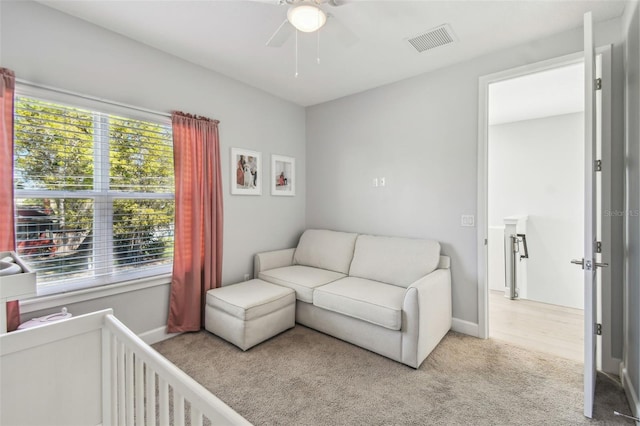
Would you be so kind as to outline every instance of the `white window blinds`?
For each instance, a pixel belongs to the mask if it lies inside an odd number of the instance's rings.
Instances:
[[[14,143],[14,171],[16,214],[16,243],[19,254],[37,271],[39,293],[44,294],[74,288],[100,285],[169,272],[173,254],[174,189],[171,124],[129,118],[18,95],[15,100]]]

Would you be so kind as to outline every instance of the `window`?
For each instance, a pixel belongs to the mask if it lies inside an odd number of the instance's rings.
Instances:
[[[44,100],[29,96],[17,95],[15,101],[14,173],[16,212],[16,244],[18,253],[37,271],[39,295],[123,281],[170,272],[173,253],[174,188],[171,126],[168,120],[145,121]]]

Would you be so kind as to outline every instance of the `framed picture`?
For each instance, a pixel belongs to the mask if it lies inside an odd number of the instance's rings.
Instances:
[[[276,155],[272,155],[271,176],[271,194],[279,196],[294,196],[296,179],[295,174],[295,158],[291,157]]]
[[[231,148],[231,161],[230,165],[231,175],[231,194],[240,195],[261,195],[262,191],[262,170],[261,153],[253,151],[237,148]]]

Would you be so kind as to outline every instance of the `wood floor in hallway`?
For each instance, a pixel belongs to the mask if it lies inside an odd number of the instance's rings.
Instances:
[[[504,292],[491,290],[489,300],[489,313],[490,337],[522,347],[532,349],[583,362],[583,317],[583,310],[565,307],[526,300],[510,300],[504,297]]]

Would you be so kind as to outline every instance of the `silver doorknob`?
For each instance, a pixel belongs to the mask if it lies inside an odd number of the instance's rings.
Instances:
[[[573,264],[580,265],[583,270],[584,268],[584,259],[575,259],[571,260],[572,265]]]
[[[609,267],[609,264],[604,262],[596,262],[595,265],[597,267]]]

